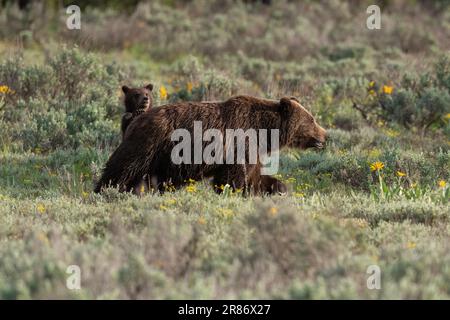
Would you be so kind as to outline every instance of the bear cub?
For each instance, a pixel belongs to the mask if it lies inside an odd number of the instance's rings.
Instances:
[[[125,112],[122,116],[121,125],[122,139],[124,136],[127,128],[136,117],[141,114],[149,110],[152,106],[152,95],[153,85],[149,84],[144,87],[140,88],[131,88],[127,86],[122,86],[122,90],[125,96],[124,102],[125,108]]]

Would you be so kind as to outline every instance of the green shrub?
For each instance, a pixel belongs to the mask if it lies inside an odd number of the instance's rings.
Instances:
[[[380,85],[372,81],[368,88],[368,96],[361,112],[369,120],[381,120],[397,123],[407,128],[414,127],[420,129],[423,133],[430,128],[443,128],[445,125],[444,116],[450,112],[450,92],[446,72],[450,67],[450,61],[448,57],[444,56],[434,65],[434,70],[423,75],[419,76],[404,75],[399,87],[395,87],[387,85]]]
[[[120,110],[117,94],[122,75],[120,70],[114,65],[104,65],[100,63],[98,58],[90,54],[86,54],[75,47],[74,49],[64,49],[44,66],[29,66],[22,58],[15,61],[7,60],[0,65],[0,74],[6,85],[14,91],[2,109],[2,113],[12,129],[15,143],[20,143],[25,150],[33,150],[37,148],[44,150],[53,150],[57,148],[115,144],[118,139],[117,121],[113,122],[110,118],[118,118]]]

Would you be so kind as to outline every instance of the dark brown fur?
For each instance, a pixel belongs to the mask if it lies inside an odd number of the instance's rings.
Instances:
[[[201,180],[205,177],[212,177],[214,187],[228,184],[234,189],[242,189],[256,194],[269,193],[285,193],[287,187],[275,178],[261,175],[261,163],[253,164],[186,164],[176,165],[171,162],[171,150],[178,142],[171,141],[171,135],[174,129],[183,128],[193,133],[194,121],[201,121],[204,129],[219,129],[225,138],[225,129],[270,129],[280,129],[280,148],[289,147],[304,149],[311,147],[323,147],[327,133],[315,121],[312,115],[296,101],[286,97],[279,101],[263,99],[247,96],[237,96],[223,102],[186,102],[153,108],[135,119],[126,132],[123,141],[111,156],[106,165],[101,178],[95,188],[95,192],[100,192],[102,188],[109,186],[118,186],[120,191],[130,191],[138,185],[142,177],[147,173],[151,178],[152,186],[160,189],[169,184],[177,188],[185,184],[187,179]],[[275,151],[268,145],[269,152]],[[204,148],[209,142],[203,142]]]

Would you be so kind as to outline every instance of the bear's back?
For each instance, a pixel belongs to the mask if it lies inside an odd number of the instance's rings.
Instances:
[[[127,130],[127,136],[131,136],[135,139],[143,135],[150,135],[155,136],[157,131],[161,138],[169,136],[175,129],[185,129],[192,132],[194,126],[194,122],[199,121],[202,125],[202,129],[217,129],[222,131],[226,129],[258,129],[261,127],[267,127],[269,122],[269,127],[275,127],[279,126],[278,103],[277,101],[246,96],[236,96],[224,101],[183,102],[155,107],[144,113],[136,118]]]

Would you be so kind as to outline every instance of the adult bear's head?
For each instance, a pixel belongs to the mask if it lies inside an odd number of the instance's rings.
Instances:
[[[281,142],[284,146],[303,149],[312,148],[317,148],[321,149],[325,146],[326,136],[326,131],[319,125],[311,114],[299,103],[297,99],[293,98],[284,97],[280,101],[281,126],[280,131]]]

